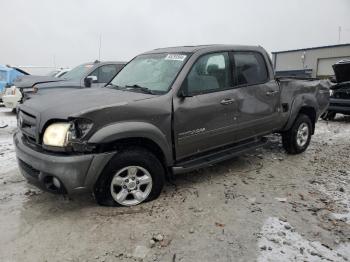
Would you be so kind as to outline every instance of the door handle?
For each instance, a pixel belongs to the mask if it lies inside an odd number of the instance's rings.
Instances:
[[[266,94],[268,96],[273,96],[279,93],[279,91],[275,90],[271,91],[267,91]]]
[[[223,105],[227,105],[231,104],[235,102],[235,99],[231,98],[227,98],[223,99],[220,103]]]

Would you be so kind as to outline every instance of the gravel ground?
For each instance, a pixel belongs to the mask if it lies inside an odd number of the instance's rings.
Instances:
[[[320,121],[308,150],[300,155],[286,155],[281,146],[278,135],[270,136],[271,144],[245,155],[200,171],[178,176],[173,184],[167,184],[160,198],[155,201],[131,208],[109,208],[97,206],[90,195],[83,195],[72,199],[43,192],[27,184],[19,173],[15,159],[11,135],[16,128],[15,115],[0,107],[0,126],[9,125],[0,130],[0,261],[203,261],[350,261],[350,166],[349,162],[350,148],[350,117],[339,116],[334,122]]]

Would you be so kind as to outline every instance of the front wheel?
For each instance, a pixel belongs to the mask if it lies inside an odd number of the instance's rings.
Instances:
[[[291,128],[287,131],[282,134],[282,143],[285,150],[290,154],[298,154],[304,152],[307,148],[310,142],[312,133],[312,124],[311,120],[308,116],[304,114],[300,114],[293,124]]]
[[[160,195],[164,182],[165,173],[162,165],[156,156],[155,156],[150,152],[141,148],[130,148],[116,154],[110,161],[105,168],[101,176],[96,185],[94,192],[96,200],[100,205],[109,206],[133,206],[155,199]]]

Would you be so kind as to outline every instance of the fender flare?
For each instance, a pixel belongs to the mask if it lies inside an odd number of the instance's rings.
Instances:
[[[123,139],[134,138],[143,138],[148,139],[155,143],[162,151],[164,155],[167,166],[173,162],[172,149],[168,142],[166,135],[158,128],[154,125],[146,122],[137,121],[131,121],[129,122],[121,122],[108,125],[102,128],[93,134],[88,141],[88,143],[98,144],[101,143],[109,143]]]
[[[313,94],[301,94],[297,96],[296,96],[293,101],[291,107],[290,113],[286,124],[284,128],[283,127],[283,131],[289,130],[298,116],[301,109],[304,108],[312,108],[316,113],[315,123],[317,121],[318,115],[318,104],[316,98]]]

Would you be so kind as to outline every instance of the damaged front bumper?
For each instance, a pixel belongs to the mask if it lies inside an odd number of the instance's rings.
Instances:
[[[45,151],[40,151],[32,149],[19,130],[14,135],[14,143],[20,171],[25,178],[31,183],[46,191],[54,193],[64,193],[73,194],[83,192],[92,192],[95,184],[104,167],[115,153],[115,152],[102,153],[98,154],[71,154],[67,155],[54,153],[49,153]]]

